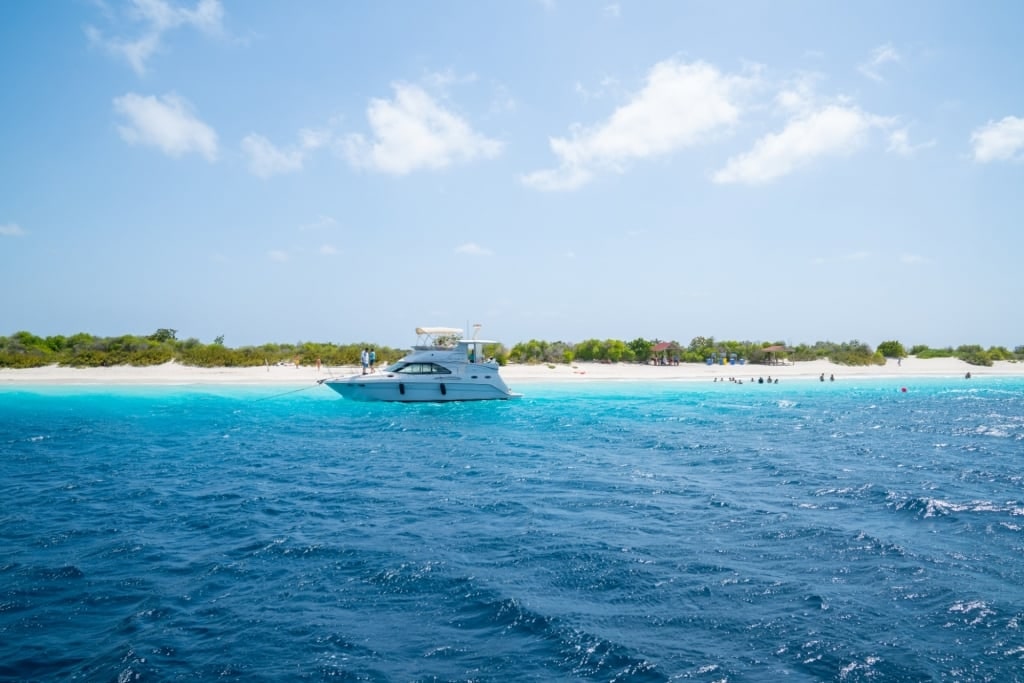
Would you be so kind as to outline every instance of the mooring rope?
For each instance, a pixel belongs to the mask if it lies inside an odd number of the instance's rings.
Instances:
[[[320,385],[326,380],[324,379],[317,380],[315,384],[310,386],[300,388],[260,398],[253,400],[256,402],[278,398],[292,394],[302,392]]]

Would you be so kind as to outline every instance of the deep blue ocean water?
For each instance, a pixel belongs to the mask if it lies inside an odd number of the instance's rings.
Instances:
[[[692,383],[521,385],[521,401],[424,405],[350,403],[322,386],[284,395],[282,387],[9,387],[0,389],[0,680],[677,681],[1016,681],[1024,672],[1024,380],[976,379],[790,381],[774,385]]]

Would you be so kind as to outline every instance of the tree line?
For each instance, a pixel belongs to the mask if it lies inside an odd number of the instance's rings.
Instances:
[[[97,337],[86,333],[42,337],[21,330],[8,337],[0,337],[0,367],[25,368],[56,364],[74,367],[101,367],[119,365],[148,366],[174,361],[184,365],[199,367],[246,367],[282,363],[312,365],[319,361],[325,366],[359,365],[362,348],[374,348],[379,362],[387,364],[400,359],[408,351],[365,342],[344,344],[327,342],[269,343],[257,346],[227,347],[222,335],[207,345],[194,338],[179,340],[175,329],[162,328],[147,336],[125,335],[114,337]],[[856,340],[840,343],[824,341],[789,346],[782,342],[762,342],[723,340],[698,336],[685,345],[674,341],[638,338],[631,341],[590,339],[577,343],[535,340],[517,343],[509,350],[501,344],[487,345],[483,353],[501,363],[571,363],[577,361],[610,362],[654,362],[705,363],[709,359],[740,359],[755,364],[778,358],[794,361],[828,360],[843,365],[884,364],[887,358],[900,358],[912,355],[921,358],[955,357],[974,365],[989,366],[996,360],[1024,360],[1024,346],[1018,346],[1011,352],[1006,347],[969,345],[933,349],[925,345],[915,345],[907,351],[900,341],[884,341],[875,348]],[[781,351],[771,351],[771,347],[782,347]]]
[[[900,341],[884,341],[874,350],[867,344],[856,340],[840,343],[826,341],[790,346],[781,341],[765,342],[722,340],[700,336],[685,344],[674,341],[638,338],[631,341],[590,339],[579,343],[553,342],[533,340],[516,344],[508,354],[509,360],[520,363],[571,363],[575,361],[622,362],[645,362],[665,360],[683,363],[705,363],[709,359],[743,359],[748,363],[763,363],[771,359],[785,358],[790,361],[809,361],[827,359],[838,364],[854,366],[884,364],[887,358],[901,358],[913,355],[922,358],[955,357],[974,365],[991,366],[995,360],[1024,360],[1024,346],[1019,346],[1012,352],[1004,347],[996,346],[985,349],[977,344],[933,349],[925,345],[915,345],[908,352]],[[666,347],[655,353],[654,347]],[[783,350],[770,350],[779,347]]]
[[[404,356],[406,351],[369,343],[347,344],[301,342],[294,344],[269,343],[258,346],[227,347],[220,336],[207,345],[194,338],[179,340],[175,329],[162,328],[147,336],[125,335],[114,337],[97,337],[83,332],[67,337],[60,335],[44,338],[22,330],[8,337],[0,337],[0,367],[17,368],[39,367],[54,364],[75,367],[102,367],[119,365],[148,366],[174,361],[184,365],[199,367],[252,367],[266,364],[293,363],[301,365],[313,365],[319,360],[324,366],[359,365],[362,348],[374,348],[379,363],[390,363]]]

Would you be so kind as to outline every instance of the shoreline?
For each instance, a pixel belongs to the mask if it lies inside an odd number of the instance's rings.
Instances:
[[[759,378],[817,380],[824,374],[826,381],[833,375],[836,379],[963,378],[970,372],[972,378],[999,377],[1024,377],[1024,363],[997,360],[992,367],[974,366],[958,359],[947,358],[923,359],[908,357],[899,362],[892,360],[881,366],[843,366],[824,360],[798,362],[787,365],[725,365],[683,364],[676,366],[659,366],[630,363],[510,364],[500,369],[501,375],[510,386],[519,383],[560,383],[606,381],[658,382],[667,381],[722,382],[734,378],[746,383]],[[359,374],[359,367],[316,368],[311,366],[258,366],[246,368],[196,368],[171,362],[160,365],[143,367],[121,366],[98,368],[74,368],[54,365],[27,369],[0,369],[0,388],[37,385],[295,385],[312,384],[324,378]]]

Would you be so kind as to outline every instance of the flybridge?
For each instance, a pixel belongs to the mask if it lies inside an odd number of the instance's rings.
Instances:
[[[413,348],[417,350],[448,349],[454,348],[456,342],[460,341],[463,334],[463,330],[459,328],[441,327],[416,327],[417,340]]]
[[[436,327],[417,327],[416,330],[417,335],[433,337],[438,336],[454,336],[459,337],[463,334],[463,330],[460,328]]]
[[[464,329],[451,327],[417,327],[415,332],[418,336],[417,341],[413,348],[418,350],[435,349],[446,349],[453,348],[457,345],[470,344],[475,345],[479,354],[483,344],[498,344],[500,341],[476,339],[482,325],[473,324],[474,333],[471,339],[463,338]]]

